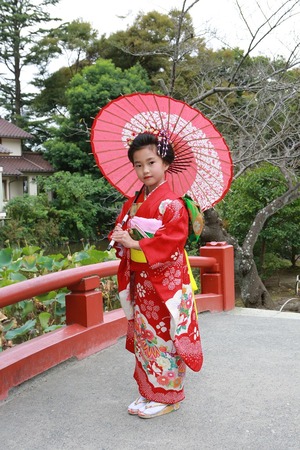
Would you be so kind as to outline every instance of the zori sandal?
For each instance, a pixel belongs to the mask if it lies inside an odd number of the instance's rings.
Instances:
[[[132,415],[137,415],[140,409],[143,409],[149,401],[142,396],[141,396],[138,398],[128,406],[128,413]]]
[[[148,418],[152,418],[167,414],[173,411],[175,411],[179,409],[180,405],[180,403],[170,404],[159,403],[152,401],[146,404],[143,408],[138,411],[138,416],[141,418],[147,419]]]

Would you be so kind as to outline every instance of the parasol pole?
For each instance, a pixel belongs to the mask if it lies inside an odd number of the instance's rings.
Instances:
[[[141,189],[137,193],[134,199],[134,200],[130,206],[127,212],[122,220],[121,225],[121,227],[123,227],[127,221],[129,217],[129,214],[131,206],[137,202],[138,198],[143,190],[144,184]],[[107,246],[107,251],[110,251],[114,245],[115,243],[114,239],[109,242],[108,248]]]

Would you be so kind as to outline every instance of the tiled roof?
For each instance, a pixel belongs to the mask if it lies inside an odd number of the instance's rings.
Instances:
[[[0,138],[3,137],[15,139],[30,139],[34,137],[29,133],[25,131],[13,124],[9,122],[4,119],[0,118]]]
[[[54,170],[50,163],[43,159],[42,155],[36,153],[30,152],[24,152],[22,156],[0,156],[0,166],[3,167],[3,176],[20,176],[25,175],[29,173],[53,173]]]
[[[4,146],[0,144],[0,154],[10,154],[11,152],[9,149]]]

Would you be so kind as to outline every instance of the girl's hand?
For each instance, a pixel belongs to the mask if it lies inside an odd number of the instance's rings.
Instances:
[[[111,236],[112,239],[116,242],[122,245],[126,248],[134,248],[140,250],[139,242],[133,239],[132,239],[130,235],[127,230],[123,230],[120,224],[117,224]]]

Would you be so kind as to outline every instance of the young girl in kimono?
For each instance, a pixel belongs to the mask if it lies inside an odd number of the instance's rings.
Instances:
[[[128,413],[144,418],[152,418],[177,410],[184,397],[184,382],[187,365],[194,371],[200,371],[202,364],[202,353],[198,325],[186,255],[184,249],[188,237],[189,223],[189,215],[184,201],[171,190],[165,178],[166,172],[174,159],[174,150],[165,132],[143,132],[134,138],[129,147],[128,156],[143,187],[138,197],[127,200],[124,205],[111,236],[116,246],[117,255],[121,260],[118,273],[118,284],[120,299],[128,321],[126,348],[135,354],[135,366],[134,377],[137,382],[140,396],[128,406]],[[121,225],[123,219],[128,212],[129,218],[125,224]]]

